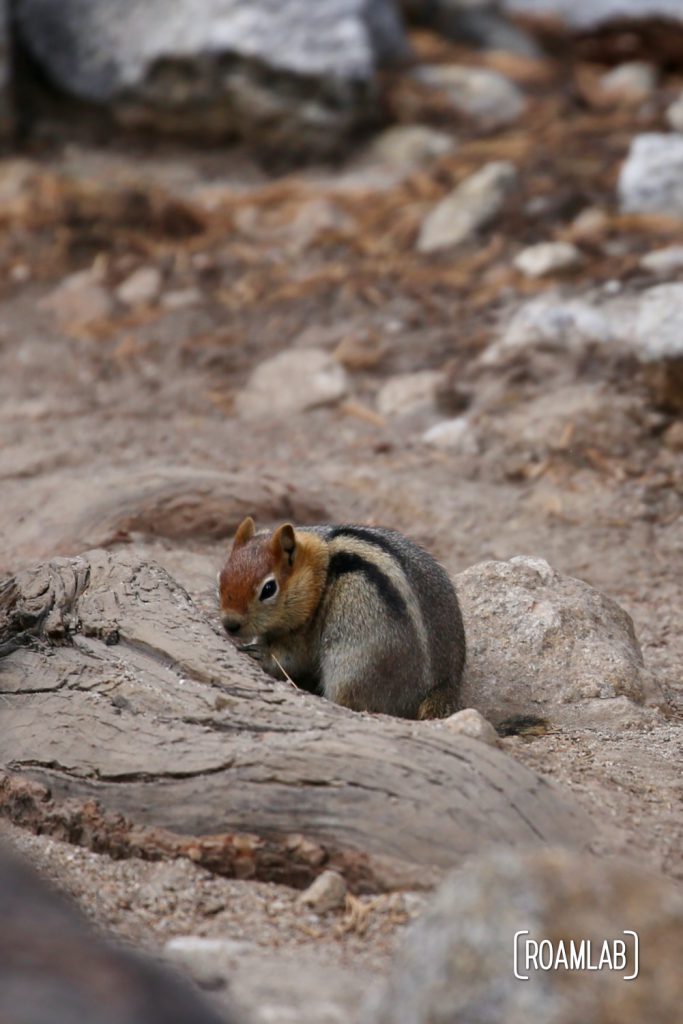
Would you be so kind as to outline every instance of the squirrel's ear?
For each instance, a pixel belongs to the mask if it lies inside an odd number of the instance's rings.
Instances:
[[[254,520],[249,516],[242,521],[237,530],[233,543],[233,551],[245,544],[254,536],[255,530]]]
[[[281,526],[274,531],[271,543],[272,550],[275,555],[282,553],[288,556],[291,564],[296,546],[296,541],[294,527],[288,523]]]

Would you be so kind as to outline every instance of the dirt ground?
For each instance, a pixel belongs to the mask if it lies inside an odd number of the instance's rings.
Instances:
[[[507,752],[564,785],[607,829],[595,852],[627,856],[675,878],[683,879],[681,791],[683,540],[681,509],[683,457],[670,439],[674,414],[655,407],[640,375],[630,364],[553,365],[547,373],[509,372],[496,378],[478,364],[479,355],[526,297],[554,287],[578,295],[615,281],[630,294],[652,283],[637,266],[639,255],[680,238],[680,223],[617,214],[615,176],[633,134],[660,126],[665,101],[679,83],[671,75],[648,108],[592,106],[577,64],[518,61],[506,69],[528,90],[530,108],[518,124],[489,137],[459,125],[457,151],[403,178],[357,154],[346,167],[303,169],[276,180],[241,153],[217,151],[205,154],[132,142],[95,150],[84,143],[33,149],[0,165],[0,465],[0,572],[9,573],[40,557],[77,550],[78,542],[51,513],[66,490],[94,503],[100,482],[161,466],[245,472],[255,479],[285,480],[295,494],[313,495],[331,519],[380,523],[399,529],[430,548],[452,574],[482,560],[530,553],[606,592],[631,614],[645,659],[666,694],[660,709],[606,711],[600,725],[503,739]],[[382,973],[397,937],[419,903],[371,902],[320,918],[299,908],[294,892],[279,886],[217,878],[188,863],[120,862],[4,825],[11,838],[42,871],[71,893],[99,927],[155,952],[173,935],[225,936],[292,953],[302,948],[317,961]],[[234,399],[256,364],[292,346],[334,350],[349,372],[350,394],[337,405],[295,414],[283,423],[266,416],[250,422],[235,416]],[[488,231],[455,256],[418,256],[413,241],[424,212],[466,173],[486,159],[512,159],[520,170],[522,196]],[[161,297],[131,309],[118,302],[90,324],[61,322],[42,302],[68,274],[94,266],[108,296],[136,267],[158,267],[163,277]],[[138,544],[170,570],[209,614],[215,614],[214,580],[227,546],[218,523],[195,538],[155,538],[152,524],[110,543]],[[605,211],[602,229],[583,243],[584,263],[566,279],[530,283],[513,270],[512,257],[525,244],[569,235],[576,215],[589,206]],[[391,375],[443,368],[447,378],[440,411],[385,418],[376,410],[376,394]],[[422,442],[424,428],[463,407],[478,410],[478,449],[443,451]],[[398,90],[393,100],[399,117],[415,116],[415,100]]]

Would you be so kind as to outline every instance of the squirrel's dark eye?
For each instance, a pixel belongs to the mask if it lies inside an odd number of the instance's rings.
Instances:
[[[264,584],[259,595],[259,600],[264,601],[273,596],[277,593],[277,582],[273,579],[269,579]]]

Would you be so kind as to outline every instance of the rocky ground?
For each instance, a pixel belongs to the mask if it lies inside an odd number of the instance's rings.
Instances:
[[[0,479],[0,570],[4,574],[55,553],[71,554],[95,543],[138,546],[166,566],[210,615],[215,615],[214,579],[228,542],[219,509],[208,509],[170,537],[146,520],[115,536],[97,535],[98,501],[161,469],[229,471],[286,484],[301,516],[389,524],[429,547],[453,574],[479,561],[531,554],[609,594],[631,615],[656,694],[655,707],[607,700],[599,718],[503,738],[507,752],[568,788],[589,812],[610,825],[595,852],[621,855],[679,880],[683,876],[680,772],[683,443],[680,326],[683,322],[683,200],[668,179],[660,205],[636,200],[619,174],[635,136],[657,132],[678,148],[675,105],[683,79],[654,63],[613,79],[613,47],[570,50],[560,60],[475,53],[425,33],[414,38],[433,79],[398,78],[386,100],[398,124],[338,167],[310,167],[276,178],[240,150],[200,152],[144,143],[29,145],[24,156],[0,164]],[[217,878],[187,862],[118,861],[7,826],[10,837],[41,870],[73,895],[99,927],[158,953],[173,936],[219,937],[246,943],[243,958],[277,950],[294,960],[340,969],[329,985],[345,991],[350,976],[384,973],[397,937],[421,898],[363,897],[323,916],[301,905],[293,891],[275,885]],[[454,110],[452,63],[495,75],[476,111]],[[253,992],[246,967],[233,986],[248,1003]]]

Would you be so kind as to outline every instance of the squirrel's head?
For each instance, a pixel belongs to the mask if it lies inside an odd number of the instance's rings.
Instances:
[[[324,582],[327,563],[326,545],[311,533],[298,534],[289,522],[272,531],[256,531],[253,519],[248,516],[239,526],[227,561],[219,577],[219,586],[222,622],[226,631],[236,638],[268,637],[290,632],[303,626],[309,619],[318,603]]]

